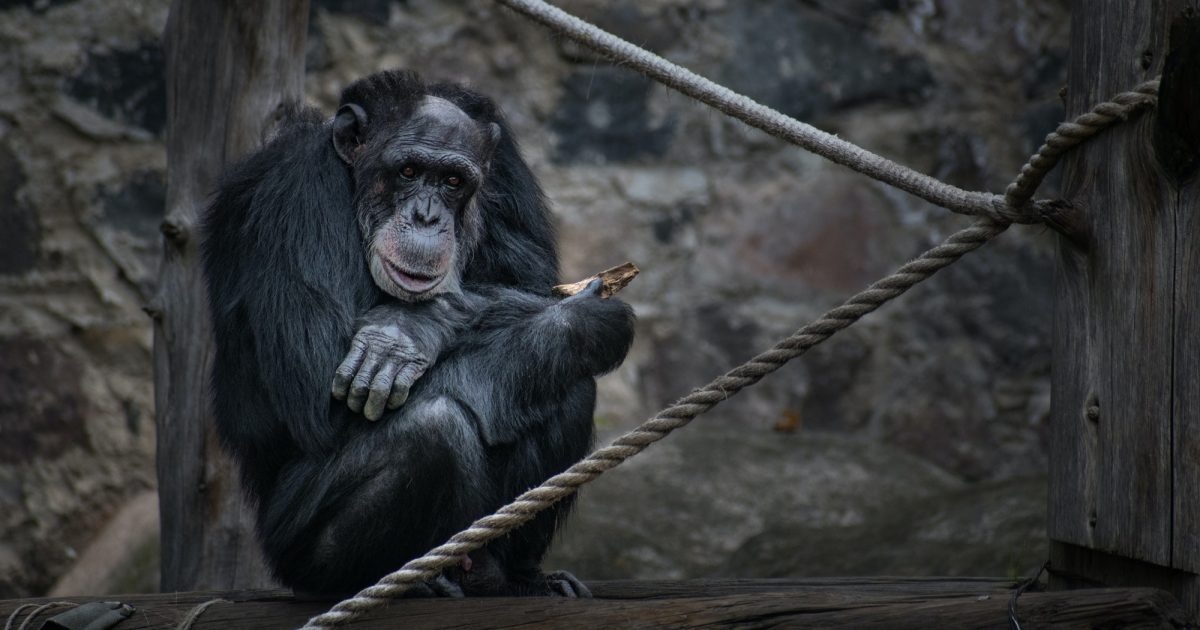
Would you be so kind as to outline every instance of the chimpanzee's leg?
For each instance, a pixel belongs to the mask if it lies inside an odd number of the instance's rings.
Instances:
[[[279,579],[296,590],[314,593],[344,592],[363,588],[454,534],[486,511],[486,498],[495,495],[488,476],[483,445],[470,412],[458,402],[445,396],[417,397],[385,421],[352,427],[355,433],[336,454],[297,460],[285,467],[275,491],[267,495],[270,503],[260,507],[260,536]]]

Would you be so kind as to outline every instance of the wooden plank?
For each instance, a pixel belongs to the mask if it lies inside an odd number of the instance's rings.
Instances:
[[[239,3],[232,0],[174,0],[164,36],[167,78],[167,207],[162,229],[165,237],[157,293],[146,309],[155,320],[155,388],[158,478],[162,539],[162,585],[164,589],[231,588],[269,583],[252,532],[252,519],[243,505],[232,463],[220,453],[213,431],[209,395],[209,374],[212,346],[204,284],[198,262],[197,216],[226,164],[258,145],[285,101],[302,99],[308,1],[272,0]]]
[[[731,595],[767,592],[807,592],[841,590],[880,595],[913,595],[936,594],[944,596],[967,596],[1015,588],[1017,582],[1013,579],[985,577],[838,577],[759,579],[712,579],[679,581],[663,580],[629,580],[587,581],[596,597],[614,599],[652,599]]]
[[[1172,19],[1169,50],[1161,91],[1155,142],[1159,160],[1173,185],[1170,200],[1176,224],[1175,242],[1174,377],[1174,540],[1172,566],[1200,574],[1200,175],[1200,12],[1199,8],[1189,14],[1177,14]],[[1192,609],[1200,609],[1200,582],[1199,578],[1188,598],[1197,602]]]
[[[1097,468],[1100,461],[1099,450],[1098,416],[1087,412],[1088,407],[1099,410],[1089,392],[1089,383],[1095,382],[1098,361],[1089,349],[1095,347],[1097,320],[1088,316],[1088,289],[1090,275],[1085,255],[1068,239],[1059,237],[1058,241],[1053,320],[1053,349],[1051,421],[1048,443],[1049,450],[1047,531],[1050,538],[1089,547],[1094,545],[1092,536],[1098,502],[1096,494]]]
[[[1062,240],[1058,259],[1052,415],[1049,531],[1054,567],[1094,582],[1158,586],[1172,591],[1193,614],[1200,610],[1200,446],[1200,224],[1200,81],[1200,18],[1195,0],[1159,0],[1135,3],[1078,3],[1073,14],[1068,110],[1072,117],[1109,95],[1162,72],[1158,109],[1087,143],[1066,159],[1064,185],[1068,199],[1083,210],[1088,222],[1088,237],[1082,249]],[[1094,422],[1088,419],[1088,407],[1096,411]]]
[[[488,598],[457,600],[402,600],[356,624],[355,628],[419,628],[572,627],[741,627],[745,628],[803,626],[870,628],[914,628],[947,627],[1008,628],[1009,580],[900,580],[872,578],[860,579],[753,581],[696,581],[669,583],[596,582],[596,600],[570,600],[558,598]],[[184,593],[104,598],[136,605],[138,611],[120,626],[124,630],[172,628],[194,605],[218,597],[232,601],[208,607],[194,627],[198,629],[293,628],[328,608],[328,603],[290,601],[282,591],[230,593]],[[1185,622],[1184,611],[1166,592],[1152,589],[1097,589],[1063,593],[1027,593],[1018,600],[1021,623],[1037,627],[1076,628],[1110,627],[1141,628],[1180,626]],[[0,616],[6,618],[22,601],[0,602]],[[636,597],[614,597],[622,593],[634,593]],[[668,595],[654,592],[665,588]]]
[[[1052,473],[1049,532],[1050,538],[1167,566],[1171,565],[1173,532],[1172,407],[1175,220],[1165,192],[1170,187],[1157,171],[1151,140],[1154,118],[1151,114],[1106,131],[1066,157],[1064,187],[1067,200],[1083,211],[1089,228],[1083,252],[1060,245],[1056,304],[1055,374],[1051,450]],[[1168,17],[1181,9],[1187,0],[1157,0],[1140,2],[1073,3],[1067,109],[1069,117],[1077,116],[1098,103],[1161,72],[1166,45]]]
[[[1200,577],[1195,574],[1122,557],[1064,543],[1051,541],[1050,550],[1050,585],[1051,589],[1076,588],[1093,588],[1106,584],[1122,584],[1161,589],[1172,594],[1193,617],[1200,617],[1196,611],[1200,611]]]

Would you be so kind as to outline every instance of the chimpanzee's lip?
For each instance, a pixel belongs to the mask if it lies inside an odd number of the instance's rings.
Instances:
[[[385,267],[389,276],[398,286],[411,293],[418,294],[429,290],[435,287],[444,275],[431,276],[415,272],[405,271],[390,261],[384,260]]]

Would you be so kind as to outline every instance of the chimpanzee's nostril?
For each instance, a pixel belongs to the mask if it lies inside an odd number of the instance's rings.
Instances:
[[[441,216],[435,211],[425,210],[427,211],[418,211],[415,216],[416,219],[419,225],[427,227],[432,227],[438,225]]]
[[[413,213],[413,220],[418,226],[425,227],[432,227],[438,225],[441,219],[441,213],[437,207],[433,204],[427,204],[423,206],[417,206]]]

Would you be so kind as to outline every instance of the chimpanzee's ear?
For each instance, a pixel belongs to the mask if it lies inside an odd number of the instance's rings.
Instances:
[[[499,145],[502,133],[500,125],[497,123],[493,122],[489,124],[489,130],[492,149]]]
[[[494,157],[502,136],[502,131],[500,125],[495,122],[487,123],[485,128],[486,138],[484,154],[485,161],[491,161]]]
[[[339,107],[332,124],[332,133],[335,150],[344,162],[352,164],[357,153],[364,143],[367,123],[367,117],[365,111],[359,106],[355,104],[347,104]]]

